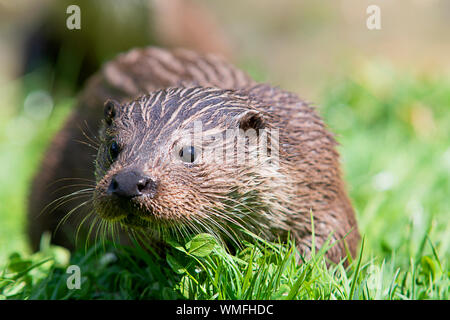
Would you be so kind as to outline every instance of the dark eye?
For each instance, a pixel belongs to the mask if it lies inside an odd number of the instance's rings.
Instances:
[[[197,155],[196,154],[195,148],[192,146],[185,146],[187,147],[183,147],[179,152],[179,156],[183,162],[192,163],[195,161]]]
[[[109,148],[109,152],[112,160],[115,161],[117,158],[120,151],[120,149],[118,143],[115,141],[113,141],[110,146]]]

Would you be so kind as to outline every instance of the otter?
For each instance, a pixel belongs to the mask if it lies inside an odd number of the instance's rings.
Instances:
[[[218,56],[179,49],[171,50],[149,47],[128,51],[109,62],[89,80],[79,97],[77,106],[61,130],[52,141],[33,183],[29,206],[28,233],[34,250],[38,250],[41,234],[47,230],[52,231],[52,242],[73,249],[79,240],[74,235],[80,232],[85,240],[96,224],[101,233],[111,231],[126,243],[124,234],[139,232],[157,240],[166,237],[179,237],[207,231],[221,239],[239,240],[247,230],[270,240],[291,235],[302,253],[309,254],[313,242],[311,220],[313,215],[315,244],[319,249],[329,237],[335,245],[327,252],[327,259],[337,262],[349,253],[354,255],[360,238],[354,212],[342,178],[336,140],[314,108],[295,94],[266,84],[257,83],[246,74]],[[201,125],[201,143],[193,139],[197,124]],[[237,141],[245,142],[240,150]],[[99,126],[97,134],[91,132]],[[230,131],[236,134],[227,136]]]

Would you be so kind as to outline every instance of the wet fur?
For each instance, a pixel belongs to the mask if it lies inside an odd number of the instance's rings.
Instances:
[[[104,66],[102,70],[89,81],[80,96],[78,105],[64,127],[54,139],[44,159],[42,167],[34,181],[29,206],[29,232],[33,248],[37,249],[40,236],[44,230],[54,231],[63,217],[70,216],[53,235],[53,242],[73,248],[76,229],[85,218],[81,232],[86,236],[96,222],[103,233],[115,231],[119,238],[125,239],[119,225],[134,225],[134,229],[156,233],[156,238],[163,234],[181,237],[193,232],[207,232],[234,239],[239,238],[242,227],[271,239],[291,233],[305,254],[311,250],[311,211],[314,216],[316,246],[320,247],[332,232],[332,241],[339,241],[327,254],[335,262],[346,255],[344,237],[350,252],[355,253],[359,238],[355,216],[341,177],[339,160],[335,140],[313,108],[296,95],[268,85],[256,83],[244,73],[216,56],[199,54],[184,50],[168,51],[156,48],[134,49],[118,57]],[[187,166],[174,160],[171,148],[175,141],[184,137],[182,128],[189,130],[194,120],[201,120],[206,130],[223,130],[237,127],[248,122],[246,118],[249,113],[258,115],[250,126],[261,126],[279,129],[279,167],[272,166],[269,161],[260,161],[243,165],[217,165],[205,159],[197,166]],[[138,167],[159,182],[157,195],[154,199],[141,198],[129,203],[120,203],[105,194],[113,174],[128,167]],[[118,114],[110,124],[104,120],[103,105],[107,99],[117,100],[121,106]],[[112,139],[118,139],[123,149],[115,163],[108,159],[107,149]],[[78,186],[69,187],[66,178],[85,179],[84,191]],[[80,126],[92,130],[100,125],[100,132],[92,138]],[[114,227],[104,224],[105,219],[109,220]],[[40,213],[53,207],[52,213]],[[124,216],[129,211],[137,213],[131,216]]]

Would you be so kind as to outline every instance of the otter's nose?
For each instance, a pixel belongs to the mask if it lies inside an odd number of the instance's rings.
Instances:
[[[147,195],[153,198],[156,193],[156,189],[157,185],[156,182],[141,172],[136,170],[130,170],[126,171],[120,172],[113,176],[110,184],[107,191],[108,194],[113,194],[120,197],[125,198],[132,198],[143,195]]]

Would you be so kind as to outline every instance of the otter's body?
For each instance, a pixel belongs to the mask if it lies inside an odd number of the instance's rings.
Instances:
[[[355,253],[359,237],[353,210],[341,178],[336,142],[314,110],[295,95],[267,85],[256,83],[244,73],[217,57],[180,50],[169,51],[153,48],[133,50],[106,64],[101,71],[90,80],[80,96],[78,105],[64,127],[54,139],[33,184],[29,214],[29,233],[34,250],[38,248],[40,236],[45,230],[54,231],[63,217],[69,216],[66,222],[61,224],[53,237],[53,243],[73,248],[77,228],[82,221],[81,233],[86,233],[95,221],[105,221],[126,230],[152,231],[166,229],[178,236],[188,232],[210,232],[239,237],[238,229],[242,227],[268,238],[292,234],[303,252],[309,252],[311,245],[311,212],[314,217],[316,246],[320,247],[331,234],[333,242],[344,238],[351,253]],[[195,145],[186,139],[193,133],[195,121],[202,123],[204,131],[225,137],[225,132],[232,129],[268,131],[272,148],[266,158],[248,159],[242,162],[217,162],[208,147]],[[340,241],[327,254],[335,262],[346,255],[344,242]],[[233,152],[237,154],[234,140],[225,140]],[[100,130],[95,138],[90,138],[100,125]]]

